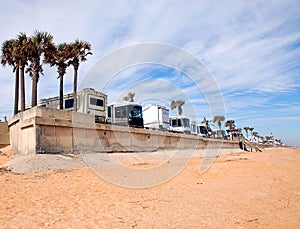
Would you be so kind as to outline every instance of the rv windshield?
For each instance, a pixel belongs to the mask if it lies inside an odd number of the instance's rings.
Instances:
[[[140,106],[134,106],[131,112],[132,116],[132,118],[142,118],[142,107]]]
[[[182,126],[186,127],[190,127],[190,123],[189,119],[185,118],[184,118],[182,119],[181,120],[183,125]]]

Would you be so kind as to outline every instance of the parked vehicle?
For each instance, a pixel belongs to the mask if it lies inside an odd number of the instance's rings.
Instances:
[[[197,125],[197,135],[202,136],[208,136],[208,131],[207,131],[205,126],[201,125]]]
[[[170,126],[170,131],[182,133],[191,134],[191,132],[190,119],[186,117],[180,116],[170,116],[169,120]]]
[[[148,105],[143,107],[143,111],[144,127],[146,128],[160,130],[168,130],[170,129],[169,118],[169,111],[166,107],[158,105]]]
[[[120,103],[113,103],[108,105],[107,120],[108,123],[125,126],[138,127],[144,128],[144,124],[142,110],[142,105],[131,102],[124,101]]]
[[[101,92],[99,92],[92,88],[86,88],[77,92],[77,111],[83,113],[95,115],[95,122],[106,122],[107,100],[107,95]],[[51,108],[59,109],[59,97],[51,97],[53,98],[43,99],[39,100],[37,105],[39,106]],[[74,97],[72,92],[63,96],[63,108],[66,110],[73,110]],[[27,110],[32,105],[26,105]]]

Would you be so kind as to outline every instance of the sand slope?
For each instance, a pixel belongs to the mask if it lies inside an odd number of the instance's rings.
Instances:
[[[192,228],[299,228],[300,222],[300,150],[291,148],[278,148],[259,153],[237,153],[221,156],[205,174],[198,174],[201,158],[194,158],[180,174],[170,181],[152,188],[142,189],[131,189],[119,187],[104,181],[87,168],[82,168],[66,171],[54,171],[23,175],[13,174],[2,169],[0,173],[0,228],[32,227],[69,228]],[[3,166],[10,154],[6,152],[1,154],[0,162]]]

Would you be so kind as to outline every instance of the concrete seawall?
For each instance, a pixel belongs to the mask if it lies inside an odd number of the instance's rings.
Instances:
[[[38,107],[33,108],[18,114],[9,120],[10,134],[10,142],[15,153],[20,154],[53,153],[102,152],[130,152],[153,151],[161,149],[184,149],[191,148],[204,149],[208,147],[223,148],[239,148],[239,142],[235,141],[224,141],[212,139],[204,139],[201,137],[183,134],[120,126],[105,124],[95,124],[93,116],[76,112]]]
[[[8,123],[6,119],[6,116],[4,121],[0,121],[0,148],[4,147],[10,144],[10,140],[9,133]]]

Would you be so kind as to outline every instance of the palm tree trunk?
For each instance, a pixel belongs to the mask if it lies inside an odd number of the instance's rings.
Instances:
[[[60,87],[59,95],[60,105],[60,109],[63,109],[63,75],[61,75],[59,76],[60,80],[60,86],[59,89]]]
[[[77,111],[77,74],[78,68],[75,68],[74,66],[74,78],[73,93],[74,102],[73,105],[73,110],[76,111]]]
[[[17,67],[15,71],[16,71],[15,80],[15,93],[14,108],[14,114],[15,116],[18,112],[18,108],[19,96],[19,67]]]
[[[38,77],[39,71],[38,69],[39,65],[37,64],[35,64],[35,67],[33,71],[32,78],[32,100],[31,104],[32,102],[32,107],[38,106],[37,105],[37,89]]]
[[[24,72],[24,66],[21,66],[20,69],[20,73],[21,73],[20,77],[21,89],[21,111],[24,111],[25,109],[25,87]]]

